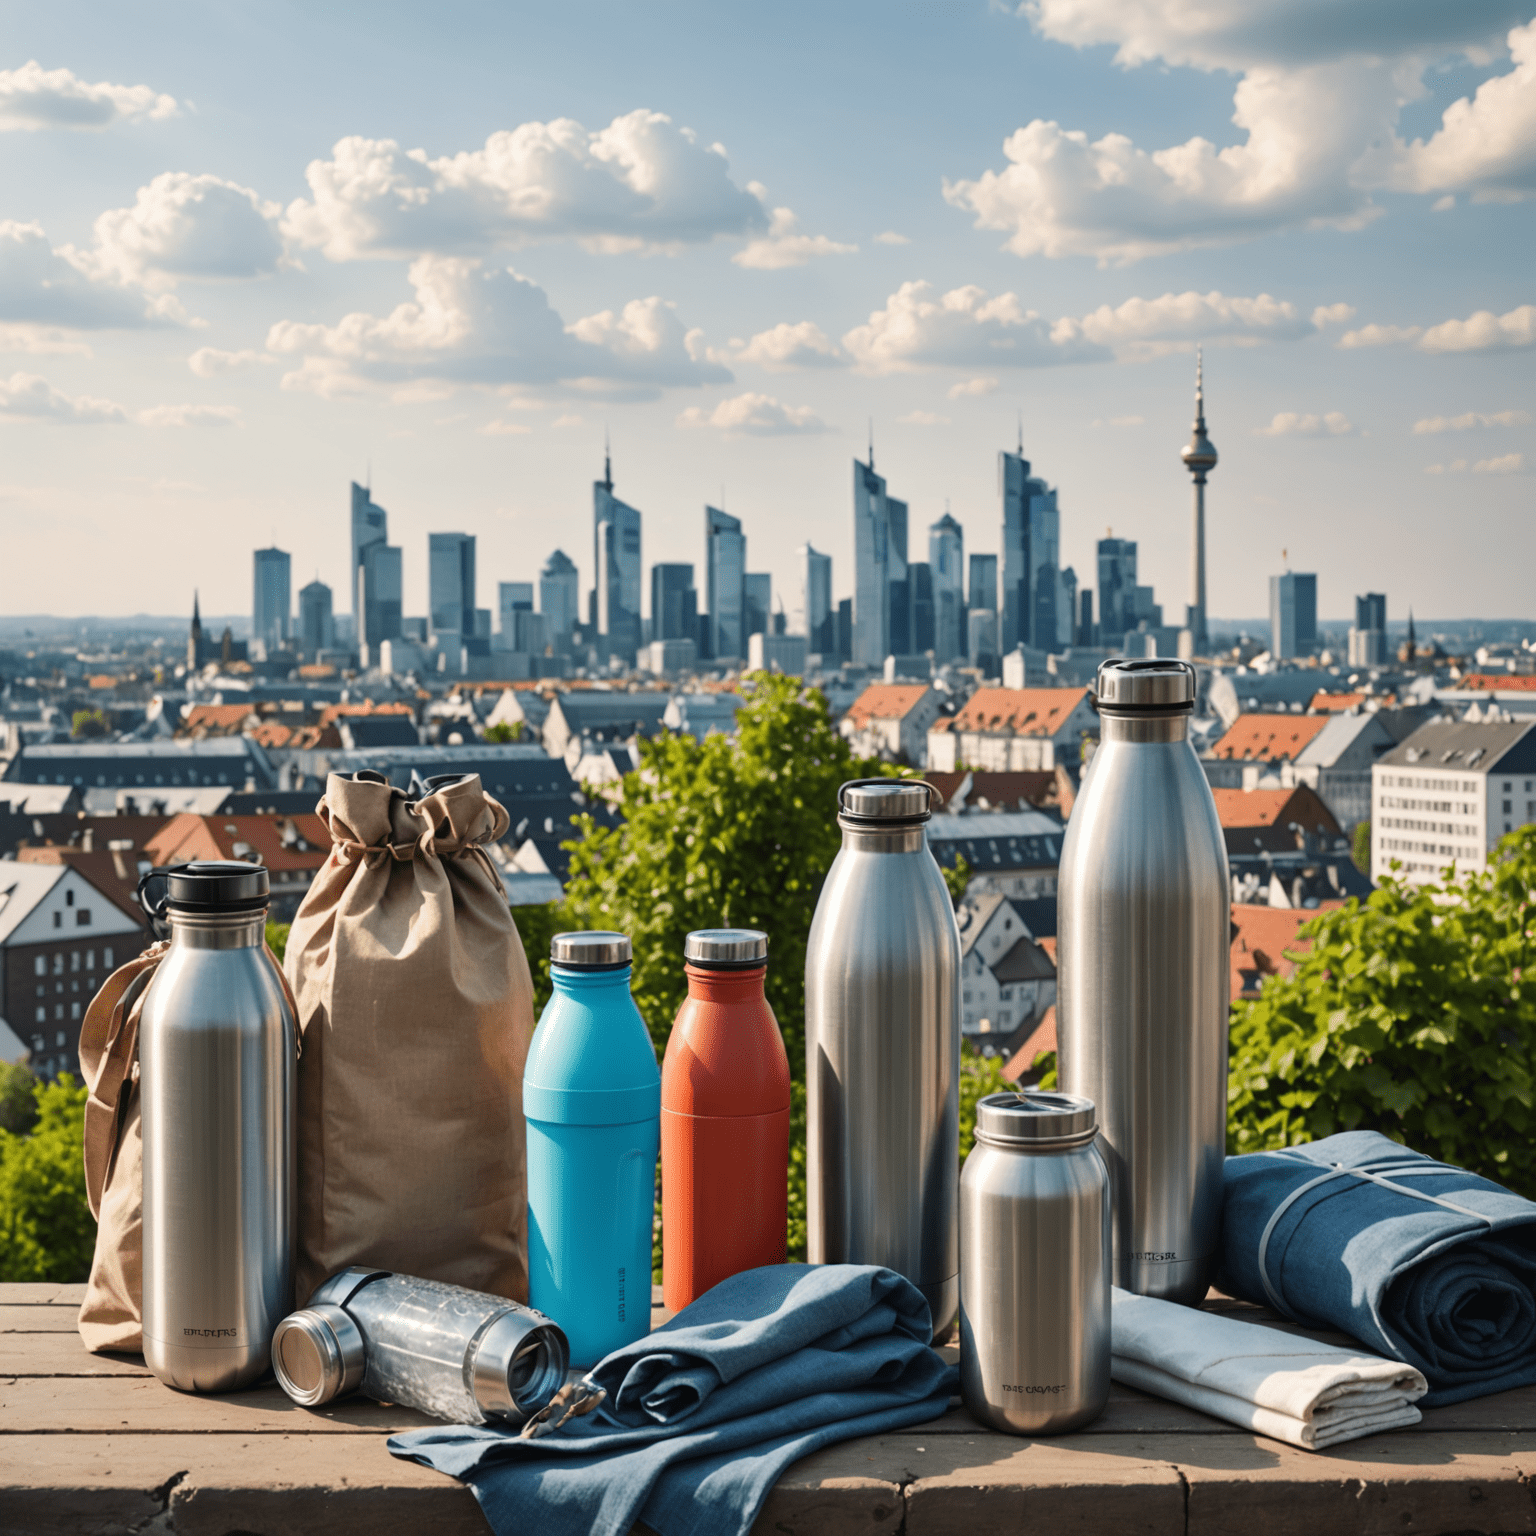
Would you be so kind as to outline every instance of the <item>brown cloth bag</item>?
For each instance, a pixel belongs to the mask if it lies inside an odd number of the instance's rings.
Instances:
[[[438,787],[415,803],[375,773],[330,776],[319,810],[335,844],[294,919],[285,956],[300,1024],[297,1292],[301,1304],[323,1280],[344,1267],[365,1264],[527,1301],[526,1160],[520,1083],[533,1026],[531,977],[502,883],[483,845],[506,833],[508,814],[473,774]]]
[[[88,1095],[84,1116],[84,1163],[88,1203],[98,1225],[87,1291],[78,1316],[78,1329],[88,1351],[142,1351],[142,1148],[139,1093],[138,1032],[140,1013],[149,982],[169,946],[161,941],[113,973],[87,1007],[81,1030],[78,1055]]]

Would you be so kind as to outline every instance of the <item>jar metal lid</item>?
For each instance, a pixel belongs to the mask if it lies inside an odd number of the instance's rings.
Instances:
[[[286,1393],[302,1406],[317,1406],[355,1391],[364,1376],[367,1349],[361,1332],[349,1314],[341,1307],[324,1303],[293,1312],[279,1323],[273,1335],[271,1358],[275,1375]]]
[[[977,1102],[976,1130],[978,1138],[991,1143],[1028,1147],[1086,1140],[1095,1133],[1097,1124],[1095,1104],[1090,1099],[1064,1093],[1025,1090],[990,1094]]]
[[[1102,663],[1098,669],[1095,688],[1096,702],[1101,712],[1110,714],[1150,712],[1163,713],[1185,713],[1193,711],[1197,679],[1194,667],[1187,662],[1170,658],[1116,658]]]
[[[937,790],[923,780],[880,778],[847,782],[839,788],[838,797],[839,819],[854,826],[876,826],[881,824],[926,822],[930,818],[933,802],[943,800]]]
[[[552,963],[567,968],[592,970],[619,969],[632,963],[632,946],[628,935],[610,931],[584,931],[555,934],[552,938],[550,956]]]
[[[745,929],[711,929],[692,932],[685,939],[685,959],[689,964],[706,969],[753,969],[765,966],[768,950],[768,936],[764,931]]]
[[[138,900],[149,917],[162,919],[169,913],[210,915],[256,912],[269,905],[270,879],[266,866],[241,860],[200,860],[148,870],[138,882]]]

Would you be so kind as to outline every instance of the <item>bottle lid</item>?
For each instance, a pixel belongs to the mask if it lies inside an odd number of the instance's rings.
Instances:
[[[685,961],[698,968],[723,970],[760,968],[765,965],[768,951],[768,936],[764,931],[745,929],[709,929],[689,933],[685,940]]]
[[[1098,669],[1095,690],[1097,706],[1102,713],[1115,715],[1145,713],[1188,713],[1193,711],[1197,681],[1194,667],[1187,662],[1168,658],[1118,658],[1103,662]]]
[[[353,1392],[362,1380],[366,1362],[366,1349],[363,1335],[350,1315],[340,1306],[323,1303],[295,1311],[278,1324],[273,1336],[271,1355],[273,1370],[281,1386],[294,1401],[311,1408]]]
[[[1019,1092],[1002,1092],[985,1096],[977,1102],[976,1134],[978,1138],[989,1143],[1023,1147],[1086,1141],[1094,1135],[1097,1123],[1095,1105],[1091,1099],[1062,1093],[1027,1090]]]
[[[563,1330],[542,1313],[519,1304],[498,1315],[480,1335],[466,1374],[477,1404],[488,1419],[519,1425],[545,1408],[564,1384],[569,1367],[569,1343]]]
[[[552,937],[550,957],[553,964],[572,969],[595,970],[612,970],[629,966],[632,961],[632,946],[628,935],[610,931],[561,932]]]
[[[205,860],[151,869],[139,880],[138,899],[150,918],[163,919],[167,913],[204,915],[260,911],[269,904],[270,886],[267,867],[237,860]]]
[[[914,825],[929,820],[933,802],[942,798],[934,788],[922,780],[881,778],[846,782],[840,788],[838,794],[839,815],[842,821],[855,826],[874,826],[896,824]]]

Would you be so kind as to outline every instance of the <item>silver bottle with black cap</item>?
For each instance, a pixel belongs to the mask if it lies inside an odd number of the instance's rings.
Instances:
[[[245,862],[201,861],[150,872],[140,884],[140,901],[156,922],[170,927],[170,946],[147,989],[139,1029],[143,1155],[143,1341],[146,1364],[165,1384],[186,1391],[221,1392],[246,1387],[267,1372],[274,1329],[293,1304],[295,1020],[279,970],[264,941],[270,888],[266,868]]]
[[[917,1285],[929,1302],[935,1339],[948,1335],[958,1312],[958,1100],[960,1021],[960,944],[953,904],[925,834],[934,792],[922,781],[883,779],[845,783],[837,796],[842,845],[822,887],[809,937],[806,961],[808,1256],[812,1263],[877,1264],[893,1269]]]
[[[1208,1290],[1217,1254],[1225,1141],[1230,894],[1226,848],[1209,784],[1188,736],[1197,683],[1193,667],[1177,660],[1119,660],[1103,663],[1095,685],[1102,733],[1070,817],[1061,859],[1058,901],[1058,1015],[1060,1087],[1095,1101],[1113,1196],[1115,1284],[1135,1293],[1196,1305]]]

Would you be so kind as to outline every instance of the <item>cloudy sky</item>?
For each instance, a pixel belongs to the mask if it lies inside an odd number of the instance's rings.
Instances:
[[[702,504],[721,501],[746,521],[750,559],[794,609],[798,544],[831,550],[838,595],[851,591],[851,465],[873,423],[877,465],[923,529],[950,505],[974,550],[997,549],[996,451],[1015,440],[1060,492],[1063,557],[1092,585],[1093,541],[1107,530],[1140,540],[1142,571],[1175,618],[1187,599],[1189,487],[1177,455],[1189,432],[1194,344],[1205,343],[1209,427],[1222,456],[1209,496],[1211,612],[1255,617],[1282,562],[1319,573],[1322,614],[1343,617],[1355,591],[1385,589],[1393,616],[1536,616],[1536,4],[1531,0],[960,0],[724,7],[707,3],[307,6],[6,4],[0,38],[0,611],[174,614],[201,588],[205,612],[249,611],[251,547],[274,542],[293,552],[296,587],[315,574],[345,590],[347,480],[368,475],[406,554],[406,611],[424,611],[427,532],[477,533],[482,606],[562,545],[591,580],[591,491],[609,432],[618,492],[644,511],[644,560],[700,560]]]

